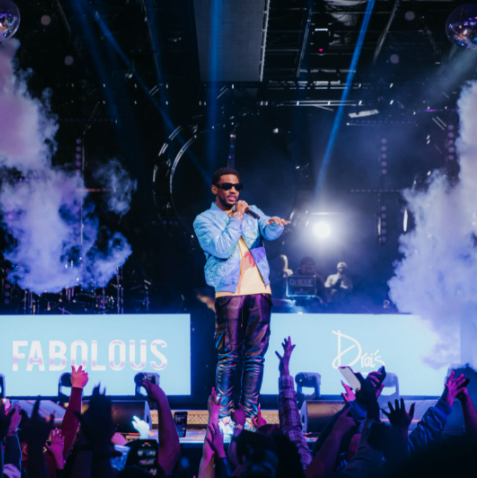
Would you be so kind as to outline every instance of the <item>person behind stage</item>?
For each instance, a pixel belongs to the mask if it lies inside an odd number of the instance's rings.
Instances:
[[[288,260],[287,256],[282,254],[273,260],[270,264],[270,278],[272,294],[272,297],[278,299],[282,299],[286,298],[286,290],[288,278],[293,275],[293,271],[288,268]]]
[[[346,273],[348,267],[346,263],[340,262],[337,266],[337,273],[335,274],[329,275],[325,283],[325,286],[328,292],[328,301],[338,303],[344,300],[348,294],[352,291],[353,285],[352,281]]]
[[[213,174],[211,189],[216,198],[210,209],[197,216],[194,222],[194,229],[200,244],[206,255],[205,276],[207,283],[216,289],[216,325],[215,342],[218,353],[218,362],[216,372],[216,389],[221,398],[220,419],[219,423],[224,434],[232,434],[234,425],[231,416],[233,406],[235,374],[240,354],[243,354],[243,369],[241,403],[247,415],[247,428],[253,428],[252,419],[258,413],[258,401],[263,375],[264,357],[268,347],[270,330],[271,298],[269,275],[269,266],[262,240],[275,240],[282,234],[284,225],[290,222],[276,217],[268,217],[258,208],[238,199],[242,187],[237,170],[222,167]],[[259,218],[252,217],[247,211],[255,213]]]
[[[296,275],[311,276],[315,277],[316,281],[316,294],[320,302],[322,303],[326,302],[326,295],[325,282],[322,276],[316,272],[315,265],[315,260],[309,256],[304,256],[301,261],[300,268],[296,271]]]

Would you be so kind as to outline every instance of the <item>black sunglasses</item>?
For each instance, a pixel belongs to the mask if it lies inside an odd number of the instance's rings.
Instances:
[[[243,188],[243,184],[241,183],[230,183],[224,182],[226,183],[216,184],[216,186],[226,191],[231,190],[234,186],[237,191],[241,191]]]

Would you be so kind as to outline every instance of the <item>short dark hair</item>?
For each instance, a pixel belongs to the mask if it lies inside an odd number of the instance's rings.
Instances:
[[[308,256],[304,256],[301,261],[301,265],[308,264],[315,266],[315,261],[312,257]]]
[[[226,167],[222,167],[215,171],[212,178],[212,183],[213,185],[217,185],[219,183],[221,176],[226,175],[235,175],[240,181],[240,177],[239,174],[235,169]]]

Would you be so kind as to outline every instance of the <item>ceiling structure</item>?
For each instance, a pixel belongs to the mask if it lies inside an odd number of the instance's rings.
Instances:
[[[30,67],[37,73],[38,88],[45,85],[55,88],[55,105],[68,104],[80,88],[86,92],[81,109],[76,101],[76,111],[86,116],[92,114],[108,116],[107,105],[103,108],[104,93],[101,88],[105,78],[113,76],[117,87],[120,78],[133,101],[149,102],[157,110],[176,120],[189,116],[205,102],[211,82],[227,88],[234,84],[236,100],[241,98],[239,91],[243,90],[243,98],[275,103],[282,101],[315,101],[332,107],[339,103],[348,72],[367,2],[363,0],[263,0],[255,1],[133,0],[46,0],[32,6],[26,1],[17,1],[22,13],[22,24],[18,33],[23,45],[21,66]],[[359,61],[351,96],[352,100],[374,102],[379,94],[366,92],[393,86],[397,89],[413,82],[423,87],[429,78],[440,74],[445,79],[458,73],[445,70],[458,57],[466,55],[467,66],[458,65],[459,73],[470,76],[474,73],[475,54],[452,47],[445,35],[445,21],[449,13],[461,3],[450,1],[420,1],[376,0]],[[71,54],[77,61],[71,68],[63,66],[61,55]],[[46,26],[39,21],[44,14],[51,16],[52,22]],[[323,44],[323,37],[317,30],[328,31],[329,45]],[[213,58],[220,67],[212,77]],[[68,86],[74,79],[75,87]],[[54,60],[57,68],[50,67]]]

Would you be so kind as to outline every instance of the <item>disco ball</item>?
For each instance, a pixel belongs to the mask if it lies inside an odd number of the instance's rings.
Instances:
[[[448,37],[451,42],[462,48],[469,49],[477,49],[477,5],[471,4],[465,4],[456,8],[449,16],[446,21],[446,32]]]
[[[13,1],[9,0],[0,0],[0,42],[6,40],[10,38],[15,34],[18,29],[20,22],[20,13],[18,8]]]

